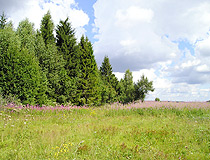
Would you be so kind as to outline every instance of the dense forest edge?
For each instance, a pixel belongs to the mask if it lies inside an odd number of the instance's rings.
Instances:
[[[49,10],[43,17],[41,21],[40,29],[35,30],[34,25],[27,18],[19,23],[18,29],[14,29],[12,22],[7,22],[7,17],[3,12],[0,18],[0,99],[1,103],[8,101],[12,101],[17,103],[43,106],[41,105],[67,104],[81,106],[85,105],[92,106],[98,106],[103,104],[116,102],[127,103],[139,100],[144,101],[145,97],[150,91],[154,92],[153,82],[148,80],[143,74],[138,81],[134,84],[132,73],[129,69],[124,73],[124,78],[119,81],[113,72],[108,56],[105,56],[100,68],[98,68],[93,52],[93,46],[87,37],[83,35],[78,42],[75,36],[75,30],[72,26],[69,19],[61,20],[56,27],[54,24]]]

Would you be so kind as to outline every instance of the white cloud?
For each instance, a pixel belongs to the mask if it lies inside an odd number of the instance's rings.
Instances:
[[[0,6],[0,11],[2,10],[3,12],[3,9],[13,22],[15,27],[16,28],[21,20],[24,20],[25,18],[29,18],[29,20],[35,24],[35,28],[40,28],[40,25],[42,17],[46,14],[48,10],[50,10],[55,26],[59,23],[60,20],[64,20],[68,17],[69,17],[72,24],[73,28],[76,28],[76,36],[79,37],[86,32],[84,28],[84,26],[88,24],[89,20],[88,16],[84,11],[77,8],[77,3],[73,0],[55,0],[51,1],[39,0],[29,0],[31,1],[24,0],[18,1],[8,0],[2,8]]]
[[[144,22],[148,23],[151,22],[151,21],[153,17],[153,11],[151,9],[147,9],[141,8],[134,6],[129,7],[128,9],[124,10],[120,9],[116,11],[117,24],[128,25],[130,25],[134,23]]]
[[[210,72],[210,67],[205,64],[199,66],[195,69],[199,72]]]
[[[210,57],[210,36],[207,37],[207,38],[201,41],[198,41],[196,44],[196,45],[195,49],[198,55],[202,57],[206,58]]]
[[[113,68],[117,75],[122,78],[126,69],[130,69],[133,73],[134,81],[140,78],[140,74],[144,73],[151,77],[154,83],[156,90],[150,97],[159,96],[166,100],[193,100],[206,99],[209,94],[204,93],[200,89],[209,85],[210,74],[209,70],[210,62],[208,59],[210,55],[210,38],[209,34],[210,14],[210,1],[206,0],[187,0],[183,1],[171,0],[151,0],[149,4],[147,0],[122,0],[115,0],[111,1],[103,0],[97,0],[94,6],[95,12],[95,28],[97,41],[94,44],[95,55],[99,65],[103,59],[104,55],[108,55]],[[179,49],[181,43],[187,42],[185,50]]]

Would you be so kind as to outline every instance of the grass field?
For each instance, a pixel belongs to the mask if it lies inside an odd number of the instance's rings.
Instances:
[[[25,159],[87,159],[94,160],[99,159],[103,160],[118,159],[171,159],[190,159],[195,160],[210,159],[210,103],[195,103],[145,102],[141,103],[122,105],[118,103],[101,107],[76,107],[66,106],[48,107],[22,106],[18,107],[11,104],[0,108],[0,160]]]

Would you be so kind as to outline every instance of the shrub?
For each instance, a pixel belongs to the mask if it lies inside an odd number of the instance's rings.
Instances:
[[[160,102],[160,99],[159,98],[155,98],[155,101]]]

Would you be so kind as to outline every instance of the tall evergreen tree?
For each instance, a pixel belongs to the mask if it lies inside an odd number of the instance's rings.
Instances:
[[[100,68],[100,73],[105,86],[103,86],[102,93],[102,102],[104,103],[108,103],[112,102],[117,101],[118,98],[116,90],[117,90],[118,82],[117,78],[115,76],[112,72],[113,72],[112,69],[111,64],[110,64],[108,56],[105,56],[104,59],[103,63],[102,61],[102,66]]]
[[[126,70],[123,81],[124,91],[124,92],[126,96],[127,97],[125,97],[123,102],[126,103],[134,101],[134,86],[132,72],[131,73],[129,69],[127,70]]]
[[[68,92],[68,100],[71,100],[72,103],[77,103],[79,98],[78,91],[78,81],[80,74],[80,53],[81,53],[75,37],[75,32],[72,28],[68,18],[64,21],[60,21],[59,25],[57,25],[56,34],[56,44],[58,48],[59,53],[62,55],[63,55],[65,63],[65,67],[67,74],[69,80],[67,81],[70,86],[66,87],[65,88],[66,92]]]
[[[111,64],[110,64],[108,56],[105,56],[104,59],[103,63],[102,61],[102,66],[100,68],[100,72],[103,78],[106,82],[110,84],[112,81],[112,74],[113,76],[112,69]]]
[[[79,73],[79,65],[76,65],[80,63],[80,52],[79,47],[77,44],[77,42],[75,36],[75,32],[72,28],[68,18],[64,21],[61,20],[56,30],[56,40],[57,38],[56,44],[58,48],[58,49],[62,54],[66,62],[65,67],[68,72],[68,75],[71,77],[77,77]]]
[[[94,55],[93,56],[93,51],[91,42],[89,41],[87,37],[82,36],[80,42],[80,47],[81,53],[82,53],[80,58],[81,60],[80,64],[81,70],[81,76],[79,84],[80,96],[80,100],[79,105],[85,105],[83,104],[92,105],[94,104],[97,105],[100,103],[101,99],[100,91],[100,87],[99,82],[100,84],[100,79],[97,66]]]
[[[35,61],[35,57],[30,54],[29,53],[28,49],[24,47],[21,47],[21,41],[19,37],[13,30],[11,27],[8,27],[3,30],[0,30],[0,53],[1,51],[0,58],[0,88],[2,88],[2,91],[5,96],[11,94],[16,96],[25,104],[29,103],[32,104],[38,103],[41,104],[46,100],[44,99],[40,99],[39,94],[41,90],[43,84],[42,82],[42,78],[39,66],[37,62]]]
[[[39,102],[39,104],[42,104],[47,103],[47,98],[46,93],[48,89],[47,88],[47,84],[48,84],[46,76],[39,65],[39,61],[37,57],[36,56],[35,52],[36,52],[35,48],[36,44],[36,37],[34,28],[34,24],[29,22],[29,20],[27,19],[20,22],[18,27],[17,29],[17,33],[20,38],[21,42],[21,50],[22,50],[26,53],[24,54],[28,54],[33,61],[33,63],[36,63],[38,71],[41,77],[40,84],[39,83],[39,88],[37,91],[37,99]],[[33,69],[32,67],[31,69]]]
[[[3,12],[1,16],[0,17],[1,17],[0,20],[0,29],[4,29],[6,25],[7,19],[7,18],[4,12]]]
[[[44,16],[42,19],[41,23],[41,27],[40,30],[43,38],[46,45],[49,44],[55,43],[55,38],[53,34],[54,28],[54,24],[52,20],[52,18],[49,10]]]
[[[48,94],[51,99],[60,103],[65,103],[67,99],[64,92],[63,93],[64,88],[63,84],[66,83],[66,79],[68,79],[66,71],[64,67],[65,66],[65,62],[62,55],[59,54],[56,45],[54,36],[53,34],[54,26],[49,10],[44,16],[41,22],[41,27],[40,29],[43,40],[45,44],[46,50],[46,51],[41,50],[43,51],[37,52],[41,55],[38,55],[42,68],[46,73],[47,78],[49,83],[48,88]],[[44,44],[39,44],[42,45]]]
[[[26,48],[30,53],[31,54],[35,55],[35,37],[36,39],[35,35],[34,24],[29,22],[29,21],[30,20],[26,19],[20,22],[18,27],[17,29],[17,33],[20,38],[21,42],[21,46],[22,48]]]

